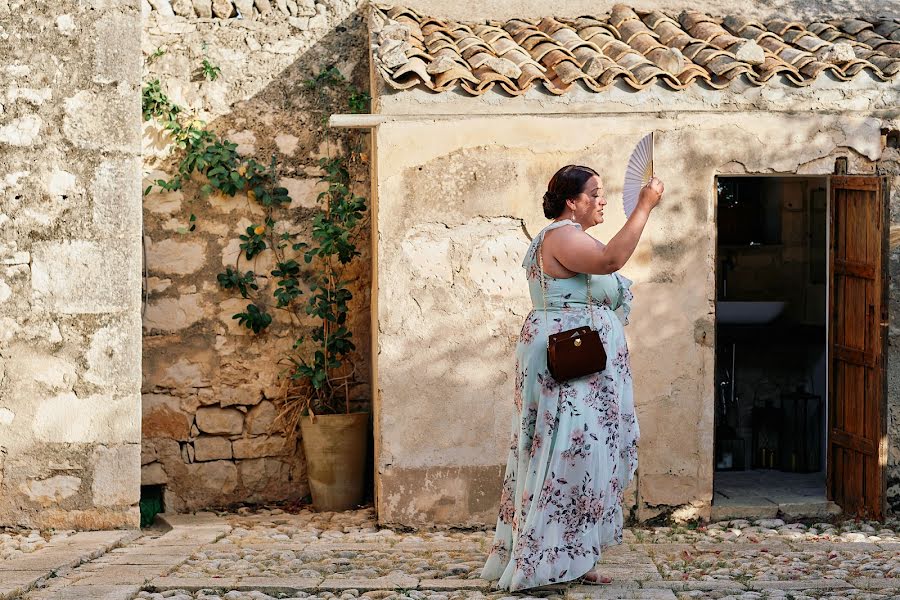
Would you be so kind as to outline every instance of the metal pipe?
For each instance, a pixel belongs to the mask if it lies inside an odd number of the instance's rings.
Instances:
[[[735,385],[736,373],[735,369],[736,355],[736,344],[734,341],[732,344],[732,359],[731,382],[731,402],[733,409],[735,402]]]
[[[382,123],[398,120],[389,116],[374,114],[332,114],[329,118],[328,126],[338,128],[363,129],[371,129]]]

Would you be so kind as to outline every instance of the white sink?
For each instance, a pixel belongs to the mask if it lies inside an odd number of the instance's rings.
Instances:
[[[718,301],[716,305],[716,319],[718,323],[727,324],[756,324],[769,323],[778,317],[784,310],[785,302],[781,301]]]

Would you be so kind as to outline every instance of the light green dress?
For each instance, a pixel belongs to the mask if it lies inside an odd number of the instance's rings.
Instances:
[[[515,413],[494,543],[482,573],[483,579],[496,580],[496,587],[512,591],[576,579],[592,569],[606,546],[621,543],[623,526],[622,497],[637,468],[638,425],[635,413],[628,349],[623,329],[630,310],[630,280],[618,274],[592,275],[580,274],[570,278],[555,278],[545,274],[547,289],[547,312],[545,317],[536,251],[546,232],[561,226],[581,226],[569,220],[551,223],[534,238],[523,261],[534,307],[525,320],[516,348]],[[552,379],[547,368],[547,335],[591,324],[590,310],[608,356],[605,371],[560,383]],[[589,308],[586,281],[590,276],[593,305]]]

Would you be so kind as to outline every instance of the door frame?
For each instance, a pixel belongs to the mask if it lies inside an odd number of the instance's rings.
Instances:
[[[713,363],[712,376],[713,408],[718,397],[718,384],[716,377],[718,370],[718,356],[715,350],[718,343],[718,327],[715,320],[715,302],[719,302],[718,293],[719,257],[718,250],[718,204],[717,181],[721,178],[737,179],[738,178],[819,180],[824,182],[825,192],[825,249],[826,272],[825,277],[826,295],[825,318],[825,343],[826,361],[825,372],[826,384],[823,393],[823,406],[822,441],[823,471],[827,473],[827,447],[829,395],[830,367],[830,328],[829,317],[831,286],[831,174],[767,173],[716,173],[713,177],[711,210],[713,217],[713,245],[715,249],[713,269],[714,279]],[[709,459],[713,474],[713,488],[710,496],[713,505],[715,496],[715,458],[716,454],[715,431],[716,422],[713,418],[713,443]],[[885,388],[888,383],[885,376]]]

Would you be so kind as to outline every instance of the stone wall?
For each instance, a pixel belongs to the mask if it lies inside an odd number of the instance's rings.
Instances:
[[[137,3],[124,0],[60,0],[56,3],[4,1],[0,2],[0,195],[0,524],[48,528],[108,528],[138,525],[140,429],[140,248],[139,130],[140,22]]]
[[[236,503],[299,499],[309,494],[301,448],[286,445],[282,429],[273,425],[283,382],[284,358],[298,336],[307,333],[314,322],[308,317],[297,323],[273,306],[273,277],[259,281],[276,322],[259,336],[238,325],[231,315],[243,311],[248,301],[218,287],[215,275],[234,263],[239,250],[239,234],[262,221],[262,209],[241,194],[231,199],[217,195],[204,198],[193,183],[180,192],[161,193],[156,189],[144,198],[147,277],[145,283],[142,484],[165,486],[165,503],[170,511]],[[144,20],[142,48],[145,59],[144,81],[158,79],[170,99],[207,123],[220,136],[240,144],[237,151],[266,165],[274,154],[280,164],[281,182],[293,199],[287,218],[308,239],[320,185],[318,159],[352,151],[365,157],[365,136],[326,131],[322,123],[326,112],[348,112],[347,102],[323,106],[320,91],[307,89],[305,81],[332,64],[359,87],[368,88],[368,66],[364,19],[353,2],[344,0],[255,2],[266,14],[252,8],[254,2],[172,2],[153,0]],[[358,244],[363,252],[352,273],[351,326],[358,351],[351,357],[357,369],[357,384],[350,392],[359,409],[369,407],[369,240],[367,231]],[[144,125],[145,187],[158,178],[170,178],[175,164],[170,145],[160,138],[158,124],[150,121]],[[266,275],[273,267],[269,251],[240,266]],[[222,70],[215,82],[206,80],[196,72],[205,58]],[[358,164],[355,192],[369,197],[367,165]],[[240,11],[242,18],[217,18]],[[192,213],[196,218],[194,231],[189,226]]]

